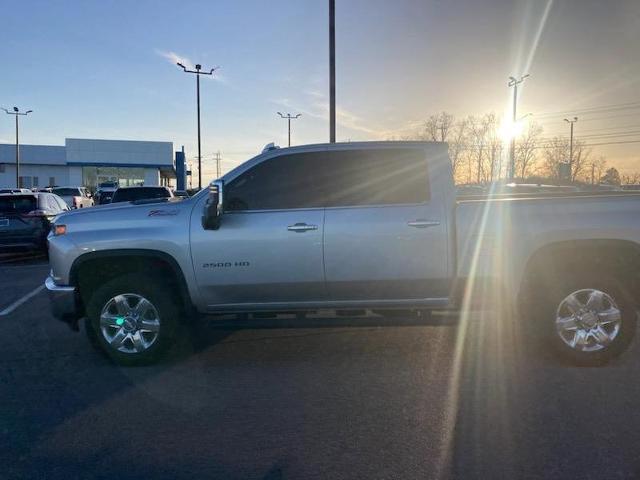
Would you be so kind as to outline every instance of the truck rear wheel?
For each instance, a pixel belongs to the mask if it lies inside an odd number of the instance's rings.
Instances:
[[[596,278],[585,276],[562,282],[556,282],[552,289],[542,303],[541,316],[535,323],[534,328],[541,328],[543,340],[555,353],[577,365],[603,365],[624,352],[632,340],[636,330],[637,316],[636,307],[629,294],[621,283],[612,278]]]
[[[104,352],[118,364],[132,366],[153,363],[169,350],[173,343],[177,329],[180,310],[170,289],[165,285],[147,276],[136,274],[126,274],[106,282],[94,291],[87,303],[87,332],[93,343],[98,345]]]

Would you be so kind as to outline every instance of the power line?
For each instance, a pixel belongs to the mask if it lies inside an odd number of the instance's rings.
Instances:
[[[549,112],[544,112],[536,114],[536,118],[553,117],[563,117],[570,114],[574,114],[587,115],[597,113],[606,113],[610,111],[640,108],[640,101],[638,102],[630,102],[618,104],[604,105],[596,107],[590,107],[582,109],[578,109],[565,111]]]

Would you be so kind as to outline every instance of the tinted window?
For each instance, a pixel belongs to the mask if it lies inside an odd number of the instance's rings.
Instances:
[[[123,202],[147,199],[153,199],[168,198],[171,196],[169,191],[165,188],[143,187],[135,187],[133,188],[123,188],[116,190],[112,198],[111,203]]]
[[[225,189],[225,209],[234,211],[243,210],[258,210],[323,207],[323,202],[321,174],[325,167],[322,162],[327,155],[323,152],[286,155],[268,160],[254,167],[240,176],[229,184]]]
[[[77,188],[57,188],[52,190],[52,192],[57,195],[62,196],[80,196],[81,194]]]
[[[351,150],[332,152],[328,155],[326,163],[326,183],[329,187],[326,200],[326,206],[350,206],[404,204],[423,203],[429,199],[427,172],[427,162],[424,150],[404,149]]]
[[[0,214],[6,214],[13,213],[24,214],[37,209],[37,204],[36,197],[32,195],[28,196],[12,194],[13,195],[0,196]]]

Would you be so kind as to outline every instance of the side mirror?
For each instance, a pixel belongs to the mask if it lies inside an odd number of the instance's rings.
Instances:
[[[223,182],[219,180],[216,180],[209,185],[209,190],[208,197],[205,203],[202,219],[202,225],[205,230],[217,230],[220,225],[220,221],[223,210]]]

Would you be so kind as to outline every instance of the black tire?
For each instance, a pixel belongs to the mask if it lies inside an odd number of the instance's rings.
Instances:
[[[126,274],[109,281],[97,288],[90,296],[86,303],[87,319],[87,334],[91,342],[108,355],[112,360],[121,365],[130,366],[147,365],[155,362],[168,352],[174,343],[180,322],[181,311],[177,297],[167,285],[148,276],[139,274]],[[107,340],[101,331],[100,318],[103,309],[112,298],[123,294],[134,294],[145,298],[152,304],[158,314],[159,328],[155,339],[145,351],[126,353],[114,348]],[[123,344],[125,348],[129,345],[133,348],[132,341],[127,345]]]
[[[541,287],[540,300],[541,307],[539,314],[529,327],[540,332],[539,338],[544,346],[551,350],[551,352],[563,360],[579,366],[597,366],[606,364],[623,353],[627,348],[635,335],[637,320],[637,312],[635,303],[622,281],[617,280],[612,276],[588,275],[574,275],[567,279],[548,282],[545,287]],[[603,292],[612,299],[620,312],[621,323],[617,335],[606,347],[596,351],[582,351],[581,347],[573,348],[566,343],[556,329],[556,315],[561,304],[570,294],[591,289]],[[589,292],[582,292],[582,299],[586,298]]]

